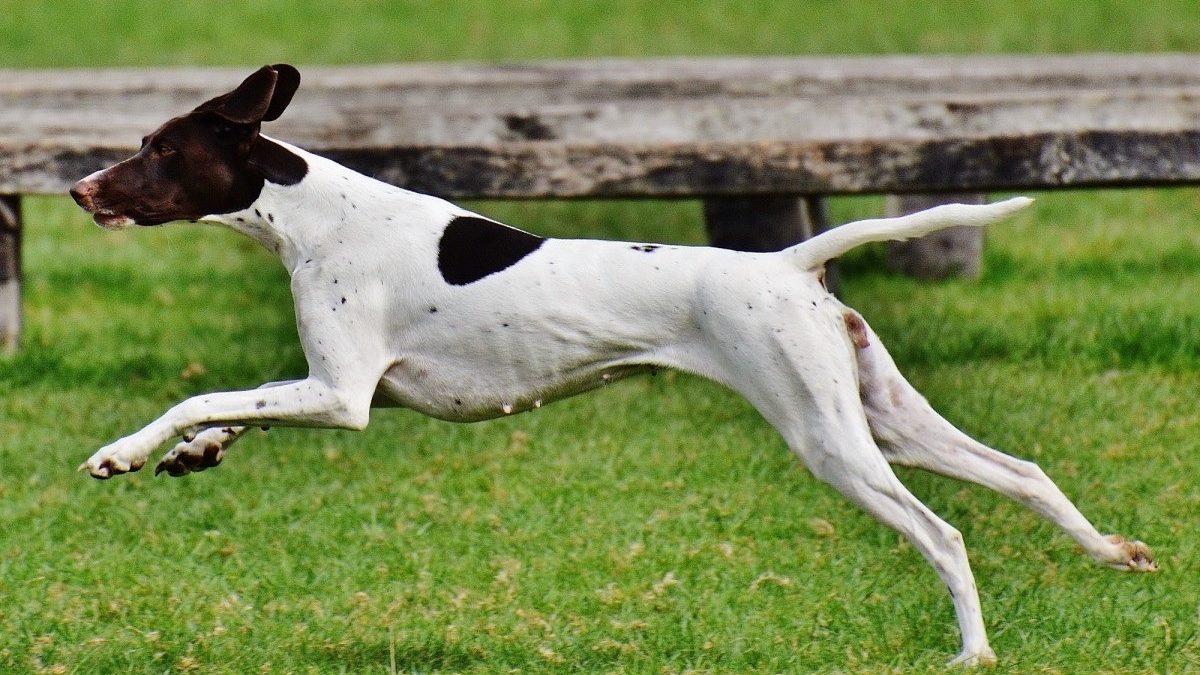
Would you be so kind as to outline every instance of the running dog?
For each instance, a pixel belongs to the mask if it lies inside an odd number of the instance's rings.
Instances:
[[[964,644],[954,663],[970,665],[994,660],[962,536],[906,490],[888,463],[920,468],[989,487],[1025,505],[1059,526],[1099,563],[1122,570],[1149,571],[1157,568],[1145,544],[1099,533],[1037,466],[986,447],[947,423],[904,378],[870,326],[822,286],[825,261],[867,242],[915,237],[954,225],[982,226],[1015,213],[1030,201],[1021,197],[990,205],[946,205],[904,217],[851,222],[777,253],[749,253],[710,248],[603,241],[544,239],[472,213],[445,201],[391,186],[260,133],[261,123],[278,119],[300,85],[299,72],[288,64],[262,67],[233,90],[167,122],[144,139],[137,155],[77,182],[71,195],[105,229],[193,220],[220,224],[246,234],[278,256],[289,271],[299,333],[310,371],[303,380],[269,383],[255,390],[204,394],[183,401],[141,430],[100,449],[80,467],[99,479],[139,469],[162,443],[181,437],[155,469],[177,476],[215,466],[247,427],[278,425],[363,429],[373,406],[404,406],[444,420],[467,422],[514,414],[650,369],[673,368],[712,378],[745,396],[780,433],[813,474],[913,543],[949,588]]]

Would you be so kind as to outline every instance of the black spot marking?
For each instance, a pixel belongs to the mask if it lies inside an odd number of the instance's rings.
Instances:
[[[265,408],[267,404],[265,400],[260,400],[256,402],[256,409],[261,409]]]
[[[345,297],[341,297],[341,304],[346,304],[347,300]]]
[[[542,238],[481,217],[456,217],[446,227],[439,242],[438,267],[445,281],[452,285],[466,285],[508,268],[538,249],[545,242]]]
[[[438,312],[438,308],[436,306],[433,306],[429,307],[428,311],[430,314],[434,314]]]
[[[660,245],[649,244],[651,245],[634,245],[630,247],[633,250],[648,253],[652,253],[662,248]]]

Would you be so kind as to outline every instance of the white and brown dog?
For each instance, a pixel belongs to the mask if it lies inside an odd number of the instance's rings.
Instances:
[[[1028,506],[1060,527],[1098,562],[1122,570],[1152,571],[1156,566],[1143,543],[1100,534],[1038,467],[976,443],[939,416],[900,374],[881,342],[860,316],[825,290],[822,280],[824,262],[864,242],[919,236],[952,225],[986,225],[1027,205],[1022,197],[987,206],[946,205],[905,217],[849,223],[778,253],[747,253],[709,248],[541,238],[468,212],[444,201],[378,182],[321,157],[259,134],[261,122],[278,119],[299,86],[299,73],[289,65],[258,69],[233,91],[207,102],[150,133],[135,157],[81,180],[70,192],[105,229],[191,220],[218,223],[244,233],[278,255],[290,274],[299,334],[310,367],[307,379],[266,384],[256,390],[204,394],[181,402],[148,426],[97,451],[82,467],[98,479],[137,470],[162,443],[182,437],[156,468],[177,476],[215,466],[246,427],[277,425],[362,429],[372,406],[403,406],[446,420],[473,421],[513,414],[649,369],[672,368],[707,376],[747,397],[815,475],[913,543],[950,589],[964,643],[956,662],[970,664],[993,660],[962,536],[914,497],[895,477],[889,461],[988,486]]]

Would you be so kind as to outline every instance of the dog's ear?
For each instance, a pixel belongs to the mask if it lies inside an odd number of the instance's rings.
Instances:
[[[291,101],[300,84],[300,73],[296,68],[288,64],[276,64],[269,67],[276,72],[276,82],[267,111],[262,120],[267,121],[273,121],[279,118]]]
[[[247,164],[258,171],[268,181],[281,185],[294,185],[301,181],[307,173],[308,166],[305,160],[272,140],[259,136],[252,145],[247,160]]]
[[[234,90],[205,102],[196,108],[195,112],[210,112],[230,122],[237,124],[256,124],[277,119],[290,102],[300,83],[299,71],[286,63],[273,66],[264,66],[250,75]]]

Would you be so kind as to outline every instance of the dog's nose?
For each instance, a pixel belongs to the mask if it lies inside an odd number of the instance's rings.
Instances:
[[[83,208],[88,209],[96,189],[94,182],[87,179],[83,179],[74,184],[69,190],[70,194],[76,203]]]

